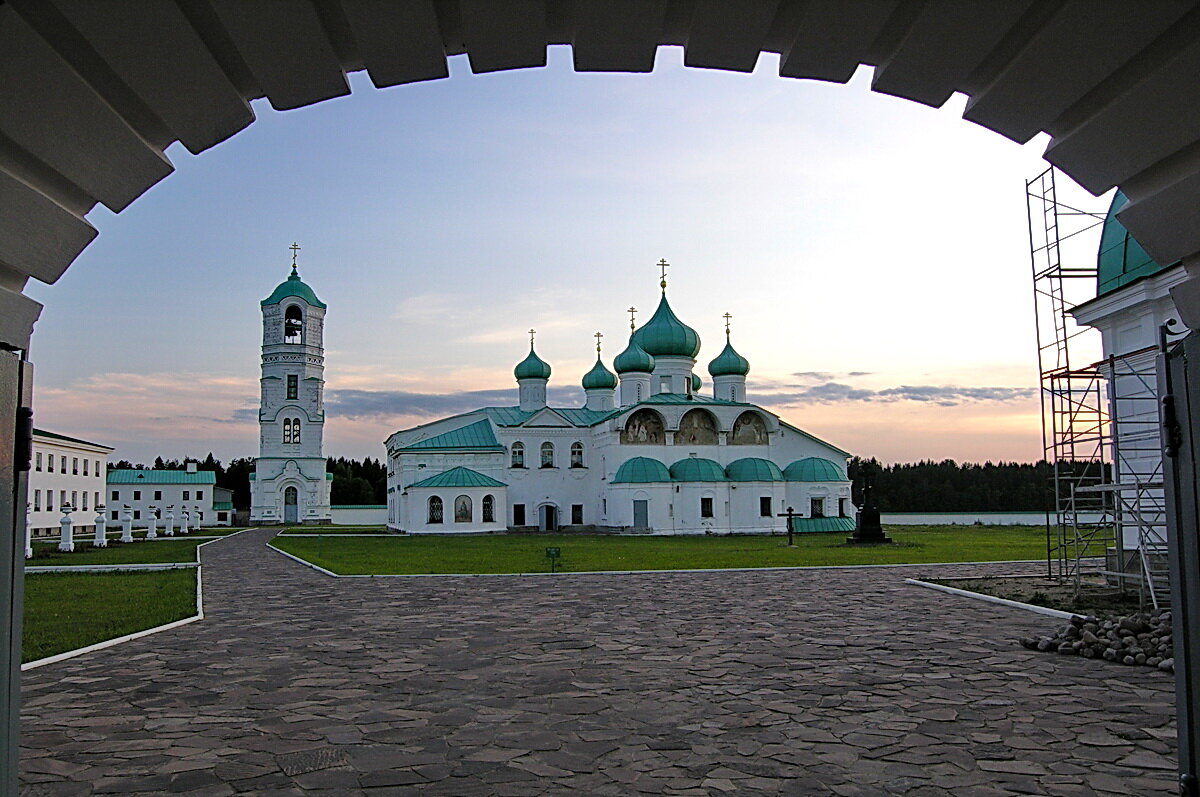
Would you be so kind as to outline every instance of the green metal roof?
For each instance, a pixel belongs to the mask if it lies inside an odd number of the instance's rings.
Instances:
[[[723,482],[728,481],[723,467],[718,463],[710,459],[694,457],[689,457],[678,461],[670,466],[669,472],[672,480],[678,482]]]
[[[784,481],[783,474],[775,463],[765,459],[749,457],[736,460],[726,468],[726,474],[731,481],[745,482],[756,481]]]
[[[637,372],[638,373],[651,373],[654,368],[654,358],[637,344],[635,337],[631,336],[629,344],[614,360],[614,367],[618,374]]]
[[[291,275],[283,282],[278,285],[267,299],[262,300],[261,305],[266,306],[280,303],[285,299],[291,297],[300,298],[311,306],[326,310],[326,305],[318,299],[311,287],[301,280],[294,266]]]
[[[675,316],[667,300],[665,290],[656,311],[649,321],[634,332],[632,337],[640,347],[653,357],[666,356],[673,356],[694,358],[700,350],[700,340],[698,334]]]
[[[1161,271],[1168,267],[1161,266],[1150,257],[1117,218],[1116,214],[1129,200],[1119,189],[1114,196],[1103,225],[1097,261],[1098,270],[1097,285],[1097,296],[1102,295]]]
[[[465,450],[488,450],[503,451],[504,447],[499,443],[492,430],[491,425],[485,418],[469,425],[427,438],[404,447],[404,451],[442,449]]]
[[[144,484],[215,484],[215,472],[202,470],[191,473],[181,470],[131,469],[118,469],[107,471],[107,484],[129,484],[133,485]]]
[[[732,402],[694,394],[690,397],[685,394],[675,393],[656,393],[642,400],[641,404],[673,405],[682,404],[718,406],[755,406],[742,402]]]
[[[750,366],[747,360],[735,351],[727,337],[726,345],[719,355],[709,364],[708,369],[711,376],[734,375],[744,376],[748,374]]]
[[[40,429],[34,428],[34,436],[47,438],[82,444],[105,449],[109,451],[115,450],[111,447],[100,444]]]
[[[617,386],[617,377],[605,367],[605,366],[598,355],[596,362],[590,371],[583,377],[582,385],[585,390],[592,389],[611,389]]]
[[[216,511],[233,511],[234,508],[232,502],[213,502],[213,509]]]
[[[410,485],[413,488],[460,488],[483,487],[506,487],[504,483],[471,469],[459,466]]]
[[[793,531],[801,533],[842,532],[853,531],[855,527],[854,519],[846,517],[825,517],[815,518],[793,517],[792,522]]]
[[[551,368],[547,363],[538,357],[534,351],[532,344],[528,356],[515,367],[514,372],[515,378],[519,380],[531,378],[544,379],[549,379],[551,375]]]
[[[377,505],[332,505],[330,509],[341,510],[387,510],[387,504],[379,504]]]
[[[833,461],[817,457],[809,457],[792,462],[783,471],[784,479],[788,481],[806,482],[848,481],[847,476],[843,468]]]
[[[659,461],[648,457],[634,457],[623,463],[615,474],[612,483],[646,483],[671,482],[671,475],[666,465]]]

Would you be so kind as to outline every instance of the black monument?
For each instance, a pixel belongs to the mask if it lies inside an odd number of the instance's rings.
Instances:
[[[863,471],[863,505],[859,512],[857,524],[854,533],[846,539],[848,544],[889,544],[895,542],[885,534],[880,523],[880,514],[873,492],[875,474],[874,470],[870,465],[864,464]]]

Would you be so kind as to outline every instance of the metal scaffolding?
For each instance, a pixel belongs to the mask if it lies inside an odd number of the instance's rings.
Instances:
[[[1105,213],[1078,209],[1059,201],[1053,166],[1028,182],[1026,192],[1037,334],[1044,457],[1052,469],[1052,503],[1046,514],[1048,575],[1072,583],[1077,594],[1088,585],[1124,591],[1132,588],[1156,607],[1166,592],[1166,523],[1163,493],[1154,348],[1100,358],[1100,332],[1075,322],[1070,309],[1094,297],[1097,277],[1095,247],[1082,245],[1095,240],[1089,233],[1104,223]]]

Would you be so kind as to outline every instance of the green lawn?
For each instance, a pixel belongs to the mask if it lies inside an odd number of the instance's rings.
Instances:
[[[846,546],[846,533],[796,535],[796,546],[788,549],[785,536],[692,537],[549,535],[398,536],[393,538],[275,538],[276,547],[339,574],[526,573],[550,570],[544,549],[550,545],[561,549],[560,570],[571,572],[607,570],[648,570],[918,563],[1039,559],[1046,557],[1045,529],[1040,526],[897,526],[886,529],[897,544],[874,547]]]
[[[339,526],[306,526],[286,527],[280,530],[279,534],[296,535],[338,535],[389,534],[386,526]]]
[[[34,574],[25,576],[24,627],[22,641],[22,662],[35,660],[189,617],[195,614],[196,573],[194,569],[148,572],[61,574]]]
[[[197,560],[196,548],[206,541],[183,538],[170,540],[128,543],[110,542],[106,548],[93,548],[90,543],[76,543],[76,550],[70,554],[57,552],[57,543],[34,543],[34,558],[25,561],[28,566],[111,564],[126,564],[192,562]]]

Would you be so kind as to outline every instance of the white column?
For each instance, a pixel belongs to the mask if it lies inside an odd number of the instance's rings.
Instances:
[[[31,520],[32,507],[32,503],[27,503],[27,508],[25,522],[25,558],[29,559],[33,557]]]
[[[95,545],[102,547],[106,547],[106,526],[105,507],[101,505],[95,507],[97,514],[94,522],[95,528]]]
[[[124,543],[131,543],[135,540],[132,535],[132,511],[129,505],[123,505],[122,518],[123,530],[121,540]]]
[[[194,526],[195,530],[200,531],[202,527],[201,513],[201,509],[198,505],[193,508],[193,512]]]
[[[68,505],[60,508],[63,513],[63,517],[59,520],[60,526],[60,542],[57,549],[61,552],[74,552],[72,528],[72,522],[70,517],[71,507]]]
[[[149,511],[148,528],[146,536],[146,539],[151,540],[157,538],[157,508],[151,505],[148,510]]]
[[[189,511],[185,508],[181,508],[181,521],[179,529],[180,536],[188,534],[189,530],[188,524],[189,520]]]
[[[170,537],[174,535],[174,510],[173,505],[167,507],[166,518],[166,522],[164,532],[165,536]]]

